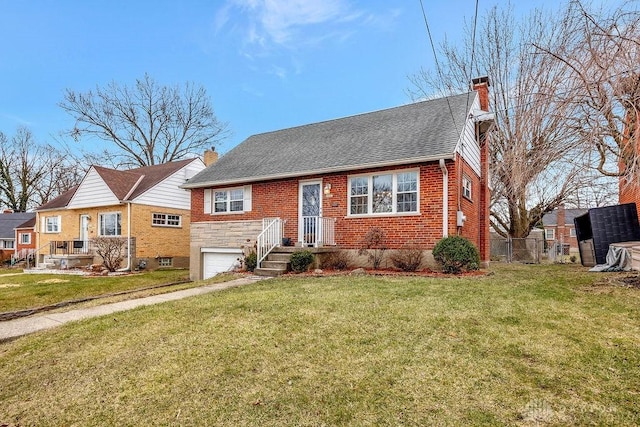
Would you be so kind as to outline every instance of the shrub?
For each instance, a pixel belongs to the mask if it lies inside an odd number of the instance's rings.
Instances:
[[[476,270],[479,268],[480,259],[478,249],[468,240],[460,236],[451,236],[441,239],[435,246],[432,253],[435,259],[442,267],[444,272],[457,274],[463,271]]]
[[[246,255],[244,260],[245,268],[248,272],[253,272],[257,266],[257,256],[256,252],[251,252]]]
[[[422,263],[423,253],[422,249],[413,243],[405,243],[401,249],[393,251],[390,255],[390,260],[395,267],[407,272],[416,271]]]
[[[359,251],[359,255],[367,255],[374,269],[378,269],[382,262],[386,248],[385,239],[385,235],[382,229],[378,227],[372,227],[365,235],[362,242],[362,245]]]
[[[347,251],[341,250],[342,251],[333,252],[329,253],[325,258],[322,264],[323,268],[339,270],[346,270],[350,268],[353,262],[351,254]]]
[[[94,238],[93,243],[96,248],[96,252],[103,260],[103,266],[112,272],[119,268],[123,260],[123,254],[127,244],[127,238],[109,237]]]
[[[577,261],[577,257],[575,255],[571,255],[570,257],[570,261],[573,263],[575,263]]]
[[[291,255],[290,259],[291,265],[292,270],[297,273],[301,273],[307,271],[309,267],[314,261],[314,256],[311,252],[307,250],[302,250],[304,251],[295,252]]]

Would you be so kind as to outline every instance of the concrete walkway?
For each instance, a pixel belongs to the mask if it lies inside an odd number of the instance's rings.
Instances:
[[[226,282],[172,292],[146,297],[101,305],[93,307],[73,310],[56,313],[41,314],[23,318],[0,322],[0,341],[6,340],[42,330],[52,328],[70,322],[132,309],[140,306],[156,304],[204,294],[225,289],[254,283],[265,278],[263,277],[252,276],[241,278]]]

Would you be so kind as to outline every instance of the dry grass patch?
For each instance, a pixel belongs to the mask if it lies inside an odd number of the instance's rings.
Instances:
[[[496,266],[494,276],[442,279],[415,277],[312,277],[276,279],[206,295],[86,321],[0,344],[0,422],[16,425],[258,425],[277,426],[306,425],[635,425],[640,423],[637,403],[640,391],[640,293],[634,289],[619,289],[613,294],[594,294],[580,290],[600,277],[575,266]]]

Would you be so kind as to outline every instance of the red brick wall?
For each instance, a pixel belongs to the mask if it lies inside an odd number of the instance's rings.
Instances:
[[[34,229],[16,229],[16,241],[15,243],[16,247],[16,251],[26,250],[31,249],[36,249],[36,235]],[[28,233],[31,234],[31,244],[22,244],[21,242],[20,235]]]
[[[639,217],[640,215],[640,181],[636,180],[631,182],[627,181],[624,176],[621,176],[619,180],[619,204],[636,203],[636,207]],[[631,158],[640,155],[640,138],[636,137],[632,139],[629,134],[629,128],[627,125],[624,130],[625,143],[627,144],[624,150],[623,157],[627,151]],[[640,128],[640,118],[638,114],[627,114],[627,121],[634,120],[636,121],[636,129]],[[623,175],[626,167],[624,162],[621,158],[618,163],[620,173]]]
[[[344,248],[354,249],[359,248],[366,232],[373,227],[380,227],[385,233],[389,248],[400,248],[404,243],[412,241],[427,249],[432,249],[436,242],[442,238],[442,172],[437,161],[426,164],[405,165],[400,167],[363,170],[356,173],[364,174],[386,171],[420,168],[420,214],[408,215],[353,217],[347,216],[348,203],[347,196],[349,173],[339,173],[320,176],[311,176],[252,184],[252,211],[241,214],[213,215],[204,213],[204,189],[192,189],[192,222],[251,220],[257,220],[267,217],[279,217],[286,220],[284,235],[296,242],[298,231],[298,192],[299,182],[304,180],[321,179],[323,188],[326,184],[331,184],[331,196],[323,195],[323,217],[336,218],[336,243]],[[472,179],[472,202],[462,198],[462,209],[467,217],[466,225],[460,229],[460,233],[481,248],[482,215],[480,180],[465,162],[463,167],[468,177]],[[457,233],[456,220],[460,190],[457,172],[452,161],[446,161],[449,176],[448,219],[448,232],[451,236]]]

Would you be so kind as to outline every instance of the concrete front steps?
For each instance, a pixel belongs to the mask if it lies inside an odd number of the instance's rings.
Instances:
[[[336,247],[321,247],[317,248],[311,247],[306,248],[297,246],[299,247],[278,247],[273,249],[267,256],[266,260],[261,263],[261,267],[254,270],[254,274],[261,276],[275,277],[286,273],[291,270],[290,258],[292,253],[307,250],[311,252],[315,255],[316,261],[316,265],[311,268],[317,268],[319,264],[319,258],[324,254],[337,251],[340,249]]]

